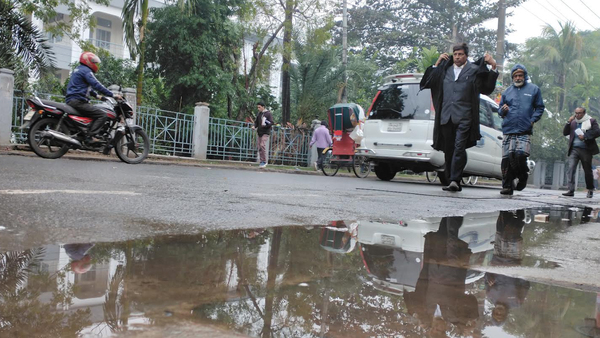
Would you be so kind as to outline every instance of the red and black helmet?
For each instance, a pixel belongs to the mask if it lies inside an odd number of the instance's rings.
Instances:
[[[85,52],[81,54],[80,59],[80,63],[89,67],[94,73],[98,72],[99,68],[99,64],[102,62],[98,56],[91,52]]]

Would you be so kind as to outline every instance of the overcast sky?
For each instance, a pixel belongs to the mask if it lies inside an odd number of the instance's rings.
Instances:
[[[593,30],[600,29],[600,0],[528,0],[517,8],[512,8],[507,11],[515,14],[507,19],[507,23],[510,24],[514,32],[506,36],[507,41],[514,43],[523,43],[528,38],[540,36],[542,27],[548,24],[552,25],[555,29],[559,29],[558,21],[564,22],[569,21],[574,23],[576,28],[581,31],[586,30]],[[490,20],[486,26],[490,27],[497,27],[497,20]]]

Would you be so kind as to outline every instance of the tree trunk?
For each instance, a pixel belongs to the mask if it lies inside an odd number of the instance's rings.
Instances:
[[[144,75],[145,53],[146,44],[145,39],[145,30],[147,23],[149,13],[148,4],[148,0],[144,0],[142,4],[142,13],[140,31],[140,52],[138,64],[138,73],[136,93],[136,103],[137,107],[140,107],[142,103],[142,91]]]
[[[290,93],[291,92],[290,73],[292,50],[291,40],[293,27],[293,20],[294,0],[287,0],[286,3],[284,26],[283,49],[282,81],[281,95],[282,107],[282,124],[284,125],[291,120],[290,110],[291,106]]]

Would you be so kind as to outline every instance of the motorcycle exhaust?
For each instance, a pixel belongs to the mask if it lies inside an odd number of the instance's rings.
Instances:
[[[82,147],[81,143],[77,140],[71,137],[70,137],[63,133],[56,131],[52,130],[48,130],[44,132],[43,132],[41,136],[44,137],[51,137],[59,140],[60,141],[79,147]]]

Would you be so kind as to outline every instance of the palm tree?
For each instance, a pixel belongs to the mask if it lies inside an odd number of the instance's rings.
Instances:
[[[574,76],[578,80],[587,81],[588,76],[587,69],[581,58],[587,53],[581,37],[577,32],[575,27],[570,21],[565,24],[559,23],[560,27],[559,31],[555,30],[552,26],[548,25],[543,28],[542,37],[534,48],[534,54],[541,64],[542,68],[554,74],[555,76],[555,82],[558,88],[557,97],[557,112],[561,112],[564,107],[567,94],[567,79]]]
[[[136,99],[137,106],[141,106],[143,81],[144,73],[144,58],[146,46],[145,38],[145,34],[149,13],[149,0],[125,0],[122,12],[123,26],[126,41],[132,58],[138,57],[138,71]],[[136,40],[136,33],[139,33],[139,40]]]
[[[0,63],[2,67],[16,69],[21,62],[31,69],[36,76],[52,68],[54,64],[53,54],[46,43],[41,32],[31,24],[23,14],[18,12],[14,1],[10,0],[0,0],[0,21],[3,23],[0,26]]]

